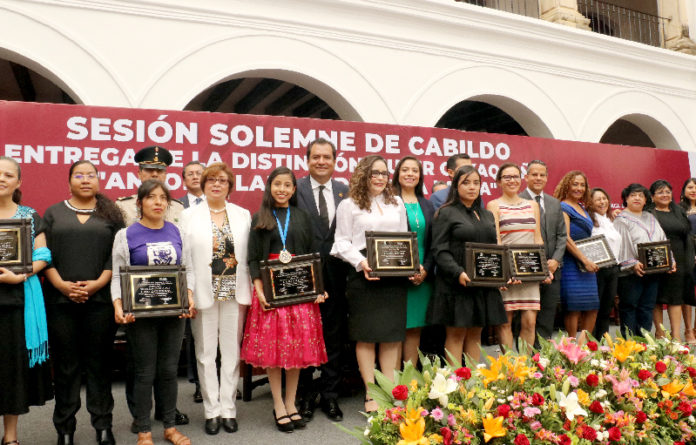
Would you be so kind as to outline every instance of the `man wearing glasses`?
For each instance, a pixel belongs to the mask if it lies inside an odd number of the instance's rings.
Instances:
[[[541,232],[545,247],[549,271],[554,275],[553,281],[548,285],[542,284],[540,288],[540,310],[537,315],[536,328],[536,333],[546,339],[551,338],[554,328],[554,322],[557,308],[560,303],[560,278],[562,262],[565,250],[567,234],[560,201],[543,191],[548,181],[548,173],[546,164],[539,160],[533,160],[528,163],[525,179],[528,188],[519,194],[522,198],[536,201],[539,205],[541,219],[540,224]]]
[[[200,185],[200,181],[205,167],[200,161],[191,161],[183,168],[182,177],[188,193],[179,199],[185,208],[199,204],[205,200],[205,195],[204,195]]]
[[[162,146],[150,146],[142,149],[135,154],[134,161],[139,164],[138,175],[141,183],[150,179],[156,179],[166,184],[166,169],[173,161],[172,154]],[[136,205],[137,193],[129,196],[118,198],[116,204],[123,214],[126,225],[129,226],[141,219]],[[179,200],[172,199],[167,209],[165,220],[178,226],[184,206]],[[126,398],[129,409],[132,415],[133,383],[134,379],[131,360],[129,356],[127,365],[126,380]],[[175,417],[175,425],[184,425],[189,423],[189,417],[177,409]],[[155,420],[161,420],[161,414],[157,411],[158,384],[155,380]],[[130,431],[137,433],[133,423]]]

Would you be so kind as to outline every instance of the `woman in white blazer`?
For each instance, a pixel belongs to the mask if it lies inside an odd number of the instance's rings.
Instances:
[[[182,241],[190,246],[195,278],[194,292],[199,314],[192,321],[192,329],[205,413],[205,430],[207,434],[216,435],[222,426],[229,433],[235,432],[237,428],[235,399],[239,377],[240,363],[239,357],[246,312],[251,302],[251,287],[247,259],[247,248],[251,218],[247,210],[225,201],[233,189],[234,175],[225,163],[216,163],[206,167],[200,182],[207,201],[187,209],[182,214]],[[218,345],[221,353],[221,367],[219,380],[216,365]]]

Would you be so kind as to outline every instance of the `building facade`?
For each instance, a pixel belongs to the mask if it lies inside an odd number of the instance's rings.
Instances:
[[[689,0],[616,1],[578,0],[252,0],[0,0],[0,99],[62,102],[123,107],[278,114],[404,125],[441,126],[466,103],[478,103],[499,111],[521,129],[516,134],[577,141],[622,143],[696,152],[696,46],[689,36],[696,35],[696,3]],[[480,120],[475,128],[460,122],[456,128],[490,132],[495,126]],[[646,25],[642,13],[655,19]]]

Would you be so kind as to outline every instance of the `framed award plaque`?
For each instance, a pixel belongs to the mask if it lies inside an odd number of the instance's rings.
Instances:
[[[508,245],[508,254],[509,270],[510,276],[523,282],[538,281],[542,281],[546,279],[549,273],[546,255],[543,245],[530,244],[526,245],[519,244],[517,245]]]
[[[578,248],[588,259],[596,264],[600,269],[613,266],[617,264],[617,260],[615,258],[604,235],[595,236],[575,241],[575,244]],[[581,271],[586,272],[583,265],[578,261],[578,265]]]
[[[266,300],[271,307],[279,307],[314,301],[318,295],[324,293],[321,258],[319,252],[310,254],[293,256],[289,262],[284,263],[277,259],[260,261],[260,267],[261,277]]]
[[[671,247],[670,243],[668,240],[662,241],[646,243],[640,243],[636,245],[638,256],[638,260],[643,264],[645,274],[661,273],[670,271],[672,267]]]
[[[466,272],[471,281],[470,285],[475,286],[498,287],[503,286],[507,283],[509,275],[509,263],[506,256],[507,247],[502,245],[478,243],[472,243],[466,242],[465,249]]]
[[[415,232],[384,232],[366,231],[365,236],[366,240],[367,260],[372,272],[369,274],[374,277],[405,276],[411,276],[420,271],[420,264],[418,248],[417,236]]]
[[[165,266],[121,266],[120,271],[123,313],[133,313],[136,318],[173,316],[177,316],[188,313],[189,306],[185,270],[184,266],[172,265]]]
[[[27,273],[28,274],[33,272],[31,235],[31,220],[27,218],[21,219],[0,219],[0,267],[4,267],[17,274]]]

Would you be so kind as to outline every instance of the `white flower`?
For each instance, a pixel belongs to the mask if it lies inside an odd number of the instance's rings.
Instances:
[[[438,399],[442,406],[447,406],[448,402],[448,394],[456,390],[458,386],[456,381],[452,379],[446,379],[443,375],[438,373],[433,380],[430,391],[428,395],[429,399]]]
[[[539,363],[543,368],[547,368],[549,363],[549,359],[547,358],[543,358],[543,357],[539,359]]]
[[[591,366],[596,368],[599,367],[599,360],[595,359],[592,359],[590,362]]]
[[[600,389],[600,390],[596,392],[596,397],[599,398],[604,398],[607,394],[607,393],[604,389]]]
[[[587,412],[579,405],[577,393],[573,392],[567,396],[562,393],[558,393],[558,405],[566,409],[566,415],[569,420],[573,421],[576,415],[588,416]]]
[[[364,432],[364,436],[367,437],[369,436],[370,430],[369,428],[366,428]]]
[[[487,365],[483,363],[480,363],[476,365],[477,369],[486,368],[487,366]]]
[[[693,415],[692,415],[688,417],[689,422],[693,424],[695,421],[696,423],[696,417],[695,419]]]

